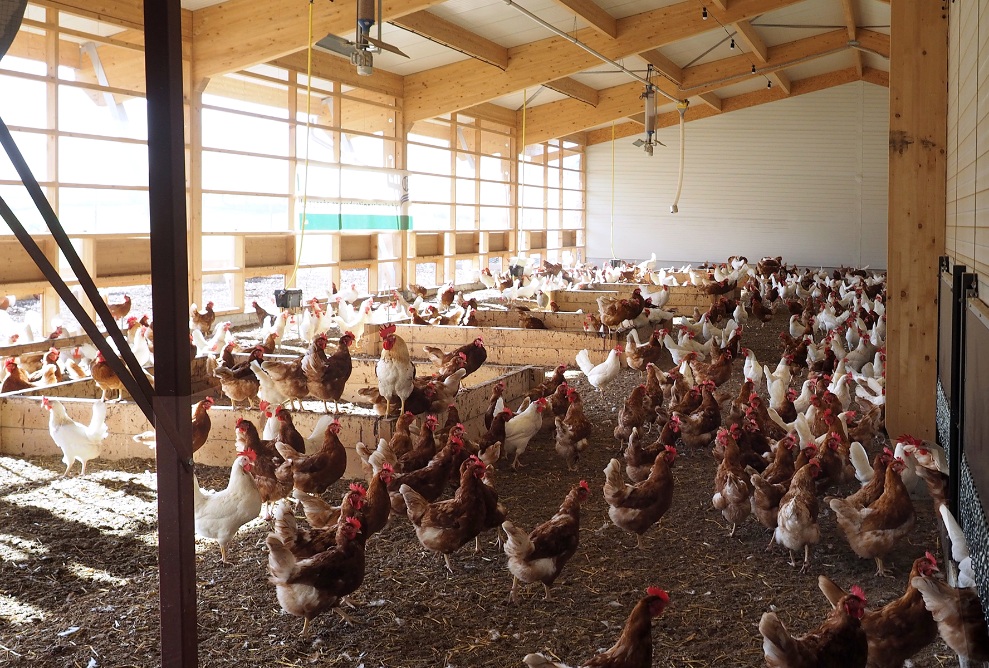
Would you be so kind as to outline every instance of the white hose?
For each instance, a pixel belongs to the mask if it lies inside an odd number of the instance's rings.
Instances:
[[[674,214],[678,212],[678,202],[681,194],[683,182],[685,157],[685,112],[689,103],[685,100],[677,104],[677,109],[680,115],[679,124],[680,135],[679,160],[679,170],[677,187],[675,197],[669,211]]]

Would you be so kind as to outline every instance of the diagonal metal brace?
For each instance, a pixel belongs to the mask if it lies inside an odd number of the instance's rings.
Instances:
[[[116,344],[122,360],[117,355],[41,249],[20,222],[5,201],[0,196],[0,214],[62,300],[104,356],[107,363],[124,385],[151,424],[165,432],[170,443],[182,443],[169,420],[156,420],[152,400],[154,391],[119,327],[99,293],[92,278],[86,269],[15,143],[5,123],[0,118],[0,142],[25,185],[85,293],[96,310],[108,333]],[[178,452],[180,461],[185,460]]]

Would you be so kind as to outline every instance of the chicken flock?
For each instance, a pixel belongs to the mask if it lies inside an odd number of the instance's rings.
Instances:
[[[411,304],[396,290],[383,305],[348,294],[309,302],[300,316],[270,312],[254,303],[263,339],[252,346],[239,343],[211,308],[190,310],[190,341],[199,354],[217,356],[214,373],[230,402],[259,410],[258,421],[238,419],[228,486],[214,493],[194,485],[196,533],[217,542],[224,563],[237,530],[263,512],[272,529],[267,536],[268,573],[281,609],[303,619],[303,633],[315,617],[332,609],[349,621],[340,605],[363,584],[371,537],[407,516],[422,547],[441,556],[450,571],[457,550],[492,530],[506,555],[513,602],[520,584],[542,583],[546,600],[552,600],[552,586],[580,548],[580,510],[595,488],[584,470],[551,517],[528,519],[524,508],[508,508],[498,499],[497,478],[523,469],[527,445],[543,429],[551,433],[563,468],[576,472],[596,427],[584,413],[580,390],[598,392],[626,374],[643,380],[616,409],[615,455],[597,479],[612,523],[645,546],[650,532],[674,506],[674,469],[682,452],[711,452],[714,459],[712,507],[722,513],[728,536],[743,522],[758,521],[801,571],[813,568],[821,521],[835,521],[847,540],[849,552],[876,563],[876,577],[892,575],[883,559],[905,544],[917,517],[910,491],[924,484],[947,528],[960,575],[954,587],[941,578],[933,547],[915,559],[900,598],[879,609],[869,608],[864,583],[836,583],[821,574],[822,620],[817,628],[795,636],[768,610],[759,624],[767,666],[900,666],[940,635],[953,650],[976,661],[989,659],[989,640],[964,537],[945,504],[948,470],[939,447],[905,435],[889,440],[885,434],[885,276],[862,270],[810,271],[787,267],[780,258],[764,258],[754,265],[738,256],[723,263],[680,272],[655,268],[655,261],[602,269],[525,266],[521,278],[481,271],[482,284],[498,293],[499,308],[517,308],[522,328],[557,305],[545,297],[558,289],[590,289],[603,282],[639,283],[628,298],[598,299],[598,312],[587,315],[585,331],[624,342],[596,363],[589,349],[557,365],[514,411],[506,404],[504,383],[493,384],[481,436],[469,437],[455,403],[463,380],[486,362],[483,338],[449,351],[423,350],[436,372],[421,377],[408,345],[389,322],[405,319],[422,326],[467,324],[487,305],[442,285],[433,305],[415,285]],[[350,347],[364,335],[367,323],[381,324],[377,385],[360,391],[394,427],[390,439],[351,444],[361,457],[367,479],[342,489],[349,447],[340,441],[340,400],[352,369]],[[581,666],[652,666],[651,622],[670,603],[670,594],[655,585],[644,592],[612,648],[585,659]],[[104,391],[88,427],[69,420],[59,402],[47,399],[52,437],[62,450],[67,467],[96,458],[104,434],[105,394],[119,388],[96,377],[101,360],[94,355],[88,369]],[[790,314],[777,361],[760,361],[744,343],[746,329],[764,327],[781,308]],[[712,298],[709,310],[688,315],[663,310],[681,275]],[[326,413],[307,438],[297,431],[291,416],[305,398],[322,402]],[[194,406],[194,450],[202,446],[210,432],[211,396]],[[302,356],[270,358],[292,324],[307,348]],[[153,345],[149,323],[130,317],[126,331]],[[564,666],[554,658],[534,653],[523,658],[528,666]],[[737,395],[718,390],[737,372],[743,379]],[[40,363],[58,367],[59,351],[53,347]],[[17,362],[7,360],[7,379],[23,374]],[[566,377],[571,366],[579,370],[587,386]],[[857,484],[847,497],[828,494]],[[644,343],[638,333],[644,325],[653,331]],[[330,329],[340,332],[329,353]]]

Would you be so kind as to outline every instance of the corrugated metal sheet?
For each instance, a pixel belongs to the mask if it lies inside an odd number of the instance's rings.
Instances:
[[[612,252],[612,146],[608,142],[587,148],[587,256],[593,260],[611,257],[644,258],[654,251],[660,259],[671,263],[723,260],[734,253],[754,257],[782,255],[786,261],[803,265],[870,265],[879,269],[886,266],[888,90],[859,82],[691,123],[686,126],[686,168],[678,215],[669,213],[677,179],[678,128],[667,128],[657,133],[667,148],[658,147],[653,158],[631,144],[633,138],[620,139],[615,147],[614,244]]]

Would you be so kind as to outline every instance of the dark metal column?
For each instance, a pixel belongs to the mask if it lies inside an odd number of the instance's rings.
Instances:
[[[181,442],[157,445],[161,645],[162,667],[189,668],[197,664],[196,581],[192,484],[190,348],[188,334],[188,268],[181,27],[180,0],[144,0],[148,132],[150,221],[155,351],[155,412],[158,422],[171,422]],[[157,429],[159,442],[164,430]]]

